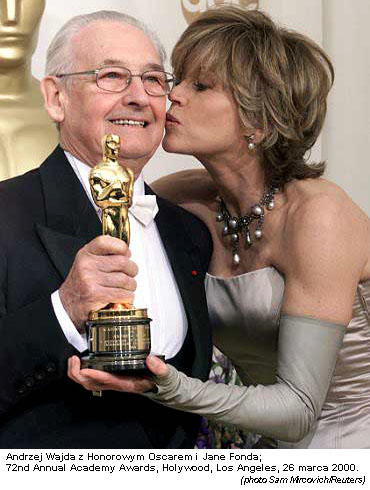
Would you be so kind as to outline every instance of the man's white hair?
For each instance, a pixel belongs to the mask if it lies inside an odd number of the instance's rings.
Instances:
[[[46,75],[56,75],[73,71],[74,67],[74,59],[73,59],[71,39],[86,26],[94,22],[99,21],[117,22],[135,27],[145,33],[152,42],[158,52],[162,64],[164,65],[166,58],[165,50],[158,37],[151,29],[142,22],[131,16],[119,12],[103,10],[87,14],[76,16],[69,20],[56,34],[48,47],[46,65],[45,71]]]

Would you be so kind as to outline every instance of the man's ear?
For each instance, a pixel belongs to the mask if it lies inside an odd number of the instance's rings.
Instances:
[[[64,103],[63,105],[64,93],[60,89],[60,83],[56,77],[51,76],[47,76],[42,79],[40,83],[40,87],[42,94],[44,98],[44,105],[50,117],[57,123],[61,123],[64,119],[65,115],[64,110]]]

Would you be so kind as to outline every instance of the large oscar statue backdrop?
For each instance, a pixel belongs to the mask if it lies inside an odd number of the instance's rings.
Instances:
[[[43,101],[39,88],[39,81],[31,75],[31,58],[37,44],[39,23],[45,7],[45,0],[1,0],[0,5],[0,172],[0,180],[23,173],[39,165],[51,152],[57,143],[57,131],[47,114],[43,106]]]

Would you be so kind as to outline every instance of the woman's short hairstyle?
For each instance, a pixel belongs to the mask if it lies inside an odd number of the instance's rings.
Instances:
[[[90,24],[99,21],[114,22],[132,26],[144,32],[152,42],[158,52],[162,64],[165,64],[166,56],[164,48],[155,32],[150,29],[147,25],[135,18],[126,14],[114,11],[109,11],[103,10],[100,11],[79,15],[72,18],[66,23],[61,28],[56,34],[51,42],[47,51],[46,67],[45,70],[46,75],[54,75],[63,73],[67,73],[74,70],[74,59],[72,51],[72,38],[84,28]]]
[[[333,67],[326,53],[315,43],[306,36],[278,26],[264,12],[232,6],[225,6],[206,11],[186,29],[177,43],[172,54],[172,62],[176,78],[180,81],[185,76],[197,77],[201,73],[210,73],[227,89],[231,91],[238,107],[240,120],[245,129],[246,136],[253,134],[255,129],[260,128],[264,136],[258,147],[264,167],[267,183],[281,187],[293,178],[301,179],[321,176],[326,163],[306,164],[305,156],[314,144],[322,128],[327,108],[326,98],[334,80]]]

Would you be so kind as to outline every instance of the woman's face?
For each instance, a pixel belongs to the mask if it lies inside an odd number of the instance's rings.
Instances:
[[[11,68],[23,63],[33,52],[36,46],[37,38],[37,30],[45,5],[45,0],[0,0],[0,62],[2,68],[8,67]]]
[[[162,147],[169,152],[195,155],[201,162],[218,156],[222,157],[240,151],[246,151],[247,144],[238,115],[237,107],[231,92],[225,89],[210,75],[189,76],[185,75],[183,80],[174,88],[169,97],[172,104],[167,114],[166,131]]]

